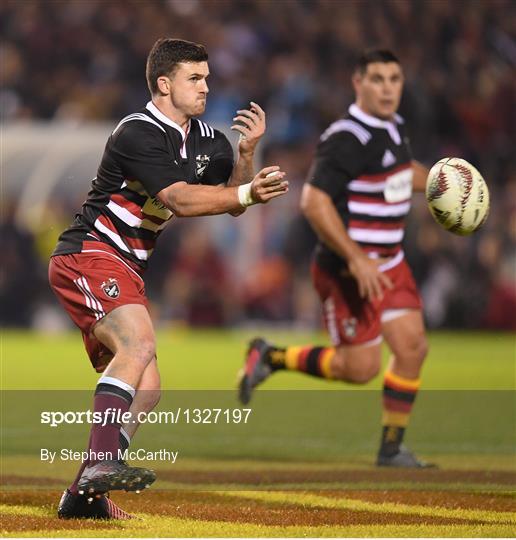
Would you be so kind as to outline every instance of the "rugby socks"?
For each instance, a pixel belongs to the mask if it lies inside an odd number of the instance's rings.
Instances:
[[[91,431],[90,451],[93,455],[89,465],[92,465],[103,459],[109,459],[109,457],[103,457],[99,456],[95,459],[101,453],[107,454],[109,452],[113,459],[118,459],[118,450],[120,447],[121,416],[128,411],[130,407],[135,394],[135,389],[128,384],[119,379],[113,377],[103,376],[98,382],[95,393],[94,402],[94,413],[100,414],[102,421],[101,423],[93,423]]]
[[[124,429],[123,427],[120,428],[119,441],[119,446],[121,451],[124,452],[129,448],[131,439],[130,438],[130,437]]]
[[[382,437],[380,451],[381,455],[389,457],[398,454],[409,419],[412,408],[420,385],[420,379],[408,379],[395,374],[390,371],[386,371],[384,376],[383,397]]]
[[[102,393],[106,394],[107,393],[112,394],[108,386],[111,384],[119,389],[114,391],[116,396],[121,389],[128,393],[131,403],[132,401],[131,393],[132,387],[117,379],[107,377],[103,377],[99,380],[95,394],[95,407],[97,404],[97,396]],[[96,463],[96,461],[86,459],[82,464],[71,486],[68,488],[71,493],[76,494],[78,493],[78,483],[85,469],[88,465],[92,465]],[[124,429],[120,427],[117,437],[118,447],[123,452],[128,449],[130,442],[130,437]],[[88,445],[88,449],[92,449],[92,441],[95,424],[93,424]],[[118,459],[118,453],[116,449],[113,455],[113,459]],[[105,379],[111,379],[111,381],[118,381],[119,384],[115,384]],[[110,426],[109,435],[112,436],[112,426]],[[103,384],[99,393],[99,384]],[[127,396],[125,396],[123,401],[127,401]],[[98,434],[97,436],[98,440],[100,438]],[[130,403],[126,410],[129,409]],[[120,386],[122,384],[122,389]]]
[[[335,354],[335,349],[327,347],[301,346],[292,346],[285,348],[275,348],[269,353],[268,358],[269,364],[273,371],[283,369],[303,372],[311,375],[317,377],[330,379],[333,378],[331,372],[331,362]]]

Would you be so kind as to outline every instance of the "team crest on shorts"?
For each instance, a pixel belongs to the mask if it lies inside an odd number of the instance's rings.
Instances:
[[[348,338],[352,338],[356,337],[356,333],[357,319],[353,317],[354,318],[344,319],[342,322],[343,329],[344,331],[344,335]]]
[[[196,158],[196,175],[199,179],[200,178],[202,177],[210,161],[210,156],[206,155],[197,155]]]
[[[119,297],[120,293],[120,288],[116,279],[114,278],[110,278],[102,283],[101,287],[105,294],[110,298],[114,299]]]

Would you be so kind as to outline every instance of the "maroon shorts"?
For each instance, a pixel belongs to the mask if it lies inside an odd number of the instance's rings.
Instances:
[[[143,279],[135,271],[118,256],[112,253],[101,251],[54,256],[51,258],[49,269],[49,282],[58,299],[82,333],[86,350],[93,366],[97,372],[102,372],[112,358],[112,352],[97,340],[92,332],[94,325],[111,311],[120,306],[130,304],[147,304]]]
[[[336,277],[323,270],[314,262],[311,269],[313,282],[323,304],[324,320],[334,346],[345,345],[358,345],[368,343],[380,337],[382,320],[388,320],[393,313],[389,310],[416,309],[422,309],[422,302],[409,266],[404,259],[400,263],[384,272],[393,282],[393,289],[384,289],[384,299],[370,302],[359,295],[357,281],[351,276]]]

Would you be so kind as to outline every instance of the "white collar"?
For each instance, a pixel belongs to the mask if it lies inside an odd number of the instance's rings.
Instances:
[[[349,114],[357,118],[366,124],[372,127],[387,129],[395,123],[399,124],[403,124],[404,122],[403,118],[396,113],[394,115],[394,121],[383,120],[374,116],[367,114],[355,103],[350,106],[348,110]]]
[[[368,114],[359,108],[357,104],[352,104],[348,110],[350,115],[358,119],[367,125],[372,127],[386,129],[388,132],[391,138],[397,146],[401,144],[401,138],[396,124],[403,123],[403,119],[397,114],[394,115],[394,121],[383,120]]]
[[[186,132],[180,126],[165,115],[158,109],[152,101],[149,101],[146,105],[146,109],[150,111],[154,116],[164,123],[174,128],[180,132],[182,136],[183,141],[185,141],[187,134],[190,130],[190,124],[191,120],[189,120],[188,128]]]

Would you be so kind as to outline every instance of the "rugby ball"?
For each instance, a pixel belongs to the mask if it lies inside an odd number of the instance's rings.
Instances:
[[[489,213],[490,199],[487,184],[477,169],[464,159],[453,157],[447,157],[438,161],[431,169],[427,178],[426,187],[426,198],[430,211],[437,223],[450,232],[463,236],[471,234],[480,228],[485,222]]]

